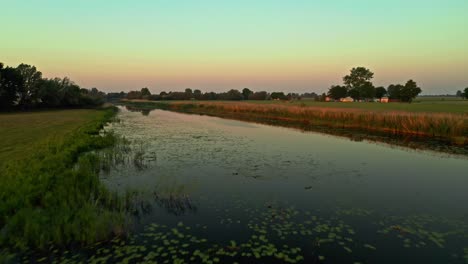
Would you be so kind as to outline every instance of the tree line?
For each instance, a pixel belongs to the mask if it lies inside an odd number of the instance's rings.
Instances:
[[[375,74],[365,67],[359,67],[351,69],[350,74],[343,77],[343,85],[333,85],[329,90],[327,95],[336,101],[349,96],[356,101],[362,100],[367,101],[376,98],[380,99],[385,96],[387,96],[391,99],[395,99],[404,102],[410,102],[418,95],[422,92],[422,91],[415,81],[409,80],[405,85],[399,84],[390,84],[386,90],[384,87],[375,87],[372,82],[374,75]]]
[[[459,97],[466,99],[468,99],[468,87],[463,90],[464,91],[459,90],[456,92],[456,96]]]
[[[43,78],[42,73],[33,66],[25,64],[21,64],[16,67],[6,66],[0,62],[0,109],[4,110],[45,108],[66,107],[80,107],[101,105],[106,100],[106,94],[95,88],[89,89],[82,88],[68,78]]]
[[[254,92],[248,88],[245,88],[241,91],[234,89],[224,92],[217,93],[215,92],[203,92],[198,89],[193,90],[190,88],[186,88],[184,92],[179,92],[175,91],[167,92],[164,91],[158,94],[151,94],[148,88],[145,87],[138,91],[131,91],[126,94],[115,94],[115,96],[123,96],[127,99],[132,100],[132,99],[161,100],[230,100],[234,101],[247,100],[299,100],[303,98],[311,98],[316,99],[320,97],[315,93],[305,93],[301,94],[295,93],[274,92],[270,93],[263,91]]]
[[[16,67],[9,67],[0,62],[0,110],[11,109],[31,109],[45,107],[78,107],[99,105],[107,101],[118,101],[122,99],[175,100],[231,100],[235,101],[244,100],[299,100],[303,98],[313,99],[324,102],[327,96],[335,100],[339,100],[348,96],[357,101],[362,100],[370,100],[387,96],[391,99],[395,99],[404,102],[410,102],[422,91],[413,80],[409,80],[405,85],[399,84],[389,85],[387,89],[383,87],[374,87],[372,80],[375,74],[368,69],[363,67],[352,68],[350,74],[343,77],[343,85],[333,85],[326,94],[319,95],[313,92],[309,93],[292,93],[259,91],[255,92],[247,88],[240,90],[232,89],[226,92],[203,92],[198,89],[193,90],[189,88],[182,92],[175,91],[152,94],[147,87],[136,91],[113,93],[104,93],[95,88],[89,89],[82,88],[68,78],[43,78],[42,73],[33,66],[25,64],[21,64]],[[468,98],[468,87],[462,91],[457,91],[457,96]]]

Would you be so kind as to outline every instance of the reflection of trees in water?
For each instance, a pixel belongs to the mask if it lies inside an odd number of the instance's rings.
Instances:
[[[155,193],[154,196],[156,202],[159,206],[163,208],[169,213],[178,216],[183,215],[189,213],[197,213],[197,207],[191,198],[187,195],[173,195],[165,196],[159,195]]]
[[[145,116],[148,116],[150,112],[154,110],[155,109],[144,109],[140,108],[127,105],[125,106],[126,110],[127,110],[131,112],[138,112]]]

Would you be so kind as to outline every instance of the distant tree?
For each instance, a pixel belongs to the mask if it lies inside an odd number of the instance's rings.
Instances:
[[[417,86],[417,83],[412,80],[409,80],[405,85],[401,92],[400,97],[400,99],[404,102],[412,102],[413,99],[422,92],[421,88]]]
[[[123,91],[119,92],[115,92],[107,93],[106,98],[106,100],[111,102],[114,101],[120,101],[120,100],[125,98],[127,94],[127,93],[124,92]]]
[[[301,100],[301,96],[297,93],[288,93],[286,96],[287,100]]]
[[[83,103],[81,94],[80,87],[77,85],[67,77],[61,79],[60,84],[60,91],[59,91],[61,99],[61,103],[60,104],[67,107],[78,106],[82,104]]]
[[[40,84],[39,87],[38,95],[39,99],[40,100],[42,105],[48,107],[55,107],[60,106],[61,103],[63,98],[62,99],[61,86],[61,80],[57,78],[53,79],[43,79]]]
[[[225,100],[242,100],[244,98],[241,92],[237,90],[233,89],[230,89],[225,95]]]
[[[318,98],[318,101],[325,102],[326,101],[326,97],[327,97],[326,93],[322,93]]]
[[[218,98],[218,94],[217,94],[214,92],[207,92],[203,94],[202,99],[205,100],[217,100]]]
[[[193,91],[193,97],[198,100],[202,99],[202,94],[201,90],[197,89]]]
[[[315,92],[309,93],[305,92],[307,93],[303,93],[301,96],[301,98],[311,98],[317,100],[318,96]]]
[[[141,98],[144,99],[149,99],[149,98],[151,95],[151,93],[147,87],[145,87],[140,90]]]
[[[374,98],[376,93],[374,85],[373,86],[372,82],[367,82],[358,90],[359,92],[359,97],[362,98],[367,99]]]
[[[4,109],[11,108],[16,108],[27,109],[42,107],[78,107],[102,104],[107,95],[96,88],[88,89],[82,88],[73,82],[68,78],[56,78],[52,79],[42,78],[42,73],[33,66],[25,64],[20,64],[17,68],[7,67],[0,63],[0,108]]]
[[[339,99],[344,98],[346,97],[348,92],[346,87],[344,86],[335,85],[331,87],[328,92],[328,96],[336,100],[341,100]]]
[[[188,88],[186,88],[185,91],[185,97],[184,99],[188,100],[192,98],[193,98],[193,93],[192,89]],[[184,100],[182,99],[177,99],[180,100]]]
[[[270,97],[272,97],[270,98],[274,100],[276,99],[283,100],[287,100],[287,98],[285,94],[283,93],[285,92],[274,92],[272,93],[271,93]]]
[[[360,99],[360,95],[358,90],[356,89],[352,89],[348,91],[348,95],[352,98],[357,101],[358,100]]]
[[[344,84],[345,84],[349,93],[352,89],[356,91],[351,92],[350,96],[355,98],[353,99],[372,98],[375,94],[375,89],[371,81],[374,75],[370,70],[364,67],[351,68],[350,74],[343,77]]]
[[[459,89],[456,93],[456,97],[460,97],[463,98],[464,97],[464,93],[460,90]]]
[[[465,99],[468,99],[468,87],[464,89],[464,95]]]
[[[251,100],[267,100],[268,96],[268,93],[265,91],[259,91],[261,92],[256,92],[252,94],[250,94],[248,99]]]
[[[12,67],[5,67],[1,63],[0,72],[0,109],[7,109],[12,108],[16,105],[18,98],[18,91],[22,89],[23,85],[23,79],[21,75],[17,69]]]
[[[90,89],[85,97],[87,104],[94,105],[99,105],[104,103],[105,102],[106,94],[103,92],[94,87]]]
[[[402,91],[404,88],[404,86],[400,84],[391,84],[387,89],[388,94],[391,99],[401,99],[401,95]]]
[[[249,100],[249,96],[253,94],[253,90],[252,92],[249,88],[244,88],[242,91],[242,93],[244,100]]]
[[[23,82],[21,89],[17,91],[19,95],[19,100],[18,104],[23,107],[30,107],[38,103],[37,99],[39,85],[42,78],[42,73],[37,70],[35,66],[25,64],[21,64],[17,67],[18,73],[22,76]]]
[[[376,87],[375,90],[375,97],[380,99],[386,95],[387,95],[387,90],[383,87],[379,86],[381,87]]]
[[[126,98],[130,100],[135,99],[141,99],[142,97],[141,91],[131,91],[127,93]]]

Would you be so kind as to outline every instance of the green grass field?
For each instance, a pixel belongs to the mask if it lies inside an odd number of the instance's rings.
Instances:
[[[0,248],[15,250],[31,248],[42,249],[50,245],[67,245],[71,243],[88,244],[104,239],[122,228],[123,220],[118,198],[106,190],[99,180],[98,175],[101,164],[100,158],[94,151],[113,146],[116,139],[113,134],[98,135],[102,126],[112,118],[116,112],[114,108],[90,110],[62,110],[19,113],[0,113],[0,191]],[[0,249],[0,262],[2,262],[2,253]]]
[[[0,163],[27,158],[34,154],[38,150],[47,142],[61,142],[66,136],[80,128],[99,119],[104,115],[104,111],[83,109],[77,110],[61,110],[37,112],[15,113],[0,113],[0,147]]]

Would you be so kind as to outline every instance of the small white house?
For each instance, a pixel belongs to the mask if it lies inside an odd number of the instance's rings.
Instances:
[[[343,102],[354,102],[354,99],[350,97],[345,97],[347,98],[341,98],[340,101]]]
[[[380,100],[381,103],[388,103],[389,102],[389,98],[387,97],[382,97]]]

